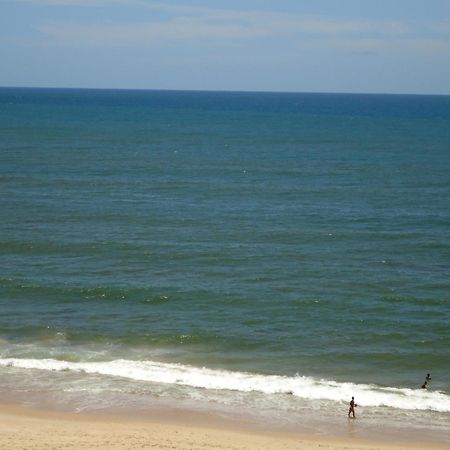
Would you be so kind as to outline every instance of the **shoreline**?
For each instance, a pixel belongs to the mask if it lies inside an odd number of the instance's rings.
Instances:
[[[243,423],[234,422],[206,414],[175,410],[159,410],[147,411],[145,415],[135,414],[128,416],[118,414],[61,412],[9,404],[0,404],[0,447],[11,450],[26,449],[58,449],[64,446],[79,449],[104,449],[146,448],[161,449],[172,448],[176,450],[193,449],[244,449],[248,450],[271,449],[294,449],[301,450],[325,448],[329,450],[351,449],[356,450],[378,449],[383,450],[395,450],[428,448],[437,450],[448,448],[448,444],[436,442],[403,442],[366,439],[362,439],[350,436],[325,436],[299,432],[271,431],[255,428]]]

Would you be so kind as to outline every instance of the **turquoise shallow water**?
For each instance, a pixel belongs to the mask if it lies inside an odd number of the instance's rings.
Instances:
[[[248,390],[272,394],[288,383],[300,401],[315,399],[340,405],[351,393],[367,391],[365,402],[374,408],[450,412],[449,295],[450,253],[450,97],[307,94],[11,89],[0,89],[0,179],[2,219],[0,223],[0,372],[5,387],[18,377],[38,390],[37,380],[74,374],[95,386],[119,376],[132,383],[119,391],[129,393],[139,385],[148,395],[197,398],[199,387],[210,401],[217,391]],[[416,391],[428,371],[432,373],[431,392]],[[407,389],[387,399],[375,392],[383,388]],[[245,381],[237,376],[245,372],[264,378]],[[272,406],[278,410],[301,408],[294,403]],[[193,388],[187,393],[163,390]],[[239,378],[231,387],[223,380]],[[279,384],[271,375],[285,377]],[[213,373],[195,373],[199,367]],[[328,382],[337,382],[337,392]]]

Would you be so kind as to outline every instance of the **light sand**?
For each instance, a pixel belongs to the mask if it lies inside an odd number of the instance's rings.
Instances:
[[[372,442],[359,442],[352,440],[319,438],[281,433],[258,433],[220,427],[183,423],[179,420],[165,423],[154,420],[129,419],[112,416],[93,416],[81,414],[45,412],[4,405],[0,407],[0,450],[107,449],[163,449],[186,450],[208,449],[235,450],[261,450],[265,449],[278,450],[306,449],[335,450],[377,449],[384,450],[447,448],[434,444],[391,444]]]

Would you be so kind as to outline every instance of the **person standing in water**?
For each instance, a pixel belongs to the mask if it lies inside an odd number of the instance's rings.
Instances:
[[[427,389],[427,386],[428,382],[431,380],[431,376],[429,372],[426,376],[424,384],[420,387],[423,389]]]
[[[357,405],[354,400],[354,398],[353,396],[349,404],[348,418],[349,417],[351,416],[351,413],[354,419],[355,417],[355,407],[357,407]]]

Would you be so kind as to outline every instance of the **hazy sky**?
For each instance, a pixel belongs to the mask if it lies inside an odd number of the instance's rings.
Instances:
[[[450,0],[178,0],[170,1],[132,0],[0,0],[0,86],[86,87],[176,89],[253,90],[285,91],[424,93],[450,94]]]

